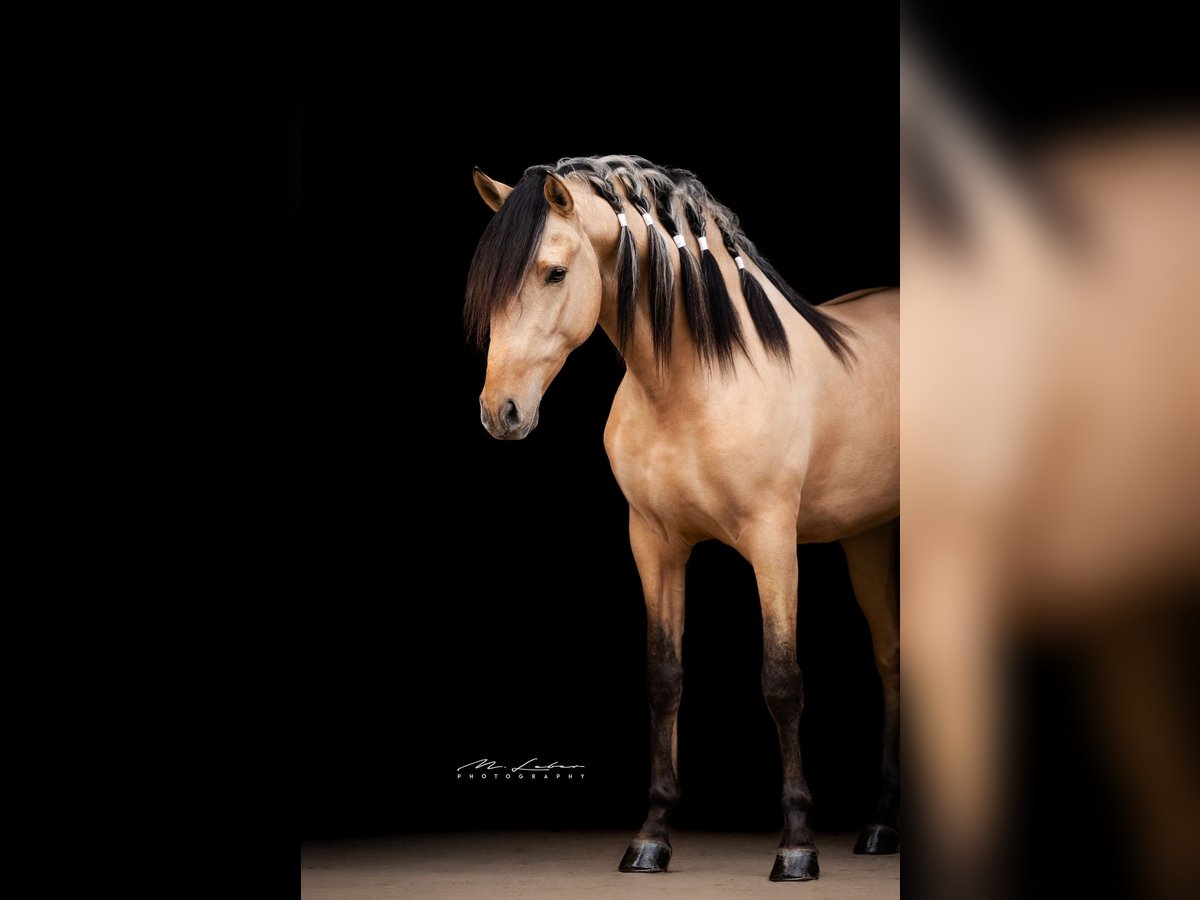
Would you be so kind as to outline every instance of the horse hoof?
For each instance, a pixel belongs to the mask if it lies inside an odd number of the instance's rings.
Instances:
[[[769,877],[772,882],[816,880],[819,876],[818,854],[816,848],[782,848],[778,850],[774,865]]]
[[[640,839],[634,838],[619,864],[619,872],[663,872],[667,871],[672,851],[670,845],[661,841]]]
[[[878,855],[893,854],[899,852],[900,842],[900,836],[895,829],[883,824],[873,824],[865,827],[860,834],[853,851],[856,854]]]

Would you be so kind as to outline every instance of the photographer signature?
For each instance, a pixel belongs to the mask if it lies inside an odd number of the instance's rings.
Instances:
[[[533,765],[538,761],[536,756],[517,766],[508,770],[512,772],[545,772],[557,769],[582,769],[586,767],[581,764],[562,764],[557,761],[544,765]],[[493,760],[482,758],[459,767],[457,772],[467,768],[493,770],[497,769],[503,770],[507,768]]]

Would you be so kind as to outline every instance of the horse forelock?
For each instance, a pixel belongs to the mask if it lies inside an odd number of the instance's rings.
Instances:
[[[464,321],[469,334],[480,347],[486,343],[492,315],[503,309],[515,298],[533,261],[543,233],[549,206],[544,193],[544,174],[547,167],[533,167],[526,172],[501,207],[490,220],[478,244],[468,272],[464,311]]]

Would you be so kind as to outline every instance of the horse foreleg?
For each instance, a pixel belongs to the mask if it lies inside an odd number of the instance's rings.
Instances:
[[[784,828],[774,866],[769,877],[773,881],[795,881],[816,879],[819,874],[817,851],[807,821],[812,797],[803,774],[798,727],[804,703],[803,682],[796,655],[796,628],[798,569],[794,529],[785,526],[751,535],[743,550],[754,569],[760,595],[764,632],[762,682],[765,701],[778,728],[783,776],[782,801]]]
[[[666,870],[672,854],[667,831],[668,819],[679,800],[676,721],[682,690],[682,668],[681,659],[684,612],[685,569],[690,547],[660,534],[631,509],[630,520],[631,544],[643,587],[647,611],[647,683],[651,717],[651,765],[648,815],[644,824],[631,843],[619,865],[621,872],[661,872]]]
[[[884,707],[881,786],[877,804],[870,823],[861,832],[853,852],[861,854],[884,854],[897,852],[899,848],[897,825],[900,786],[899,743],[900,668],[898,575],[895,564],[897,528],[893,522],[857,536],[842,540],[854,593],[870,627],[876,665],[882,682]]]

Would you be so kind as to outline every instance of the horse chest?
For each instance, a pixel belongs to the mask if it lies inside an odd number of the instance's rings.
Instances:
[[[665,530],[705,537],[722,537],[733,531],[746,510],[745,485],[756,480],[753,471],[756,461],[730,447],[717,447],[691,434],[675,434],[658,430],[624,429],[618,427],[609,433],[606,445],[614,475],[630,505],[645,517],[660,523]]]

